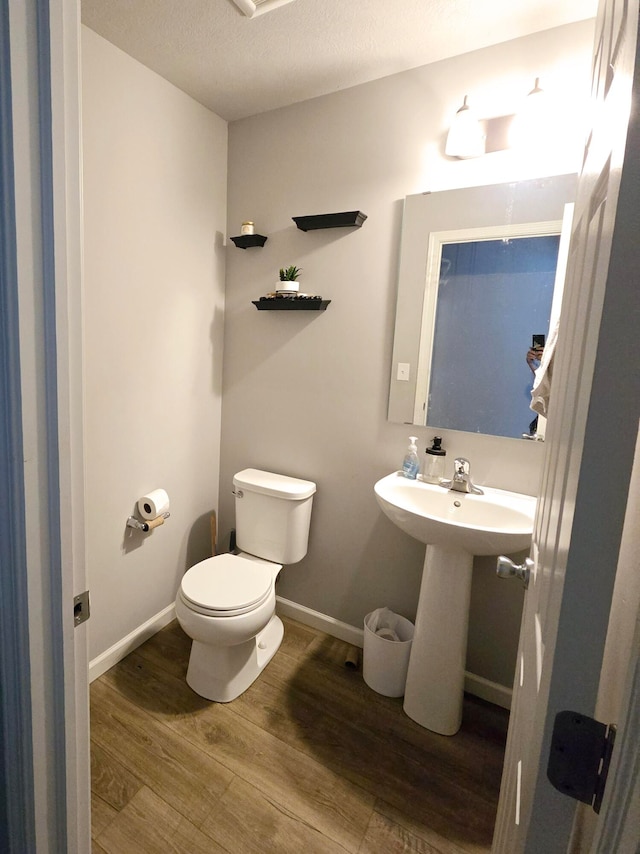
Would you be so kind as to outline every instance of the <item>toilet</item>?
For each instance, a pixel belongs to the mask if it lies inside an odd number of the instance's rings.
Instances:
[[[186,681],[197,694],[212,701],[231,702],[251,685],[279,648],[284,632],[283,623],[275,613],[275,581],[283,565],[299,562],[307,553],[311,508],[316,486],[313,482],[255,469],[247,468],[233,477],[236,517],[236,540],[240,554],[224,554],[203,560],[185,573],[176,597],[176,616],[183,630],[193,639]]]

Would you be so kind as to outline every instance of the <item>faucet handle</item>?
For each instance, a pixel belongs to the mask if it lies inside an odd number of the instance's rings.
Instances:
[[[454,459],[454,472],[452,481],[447,483],[453,483],[452,488],[458,491],[466,492],[472,494],[484,495],[483,490],[473,484],[470,474],[470,463],[468,459],[459,457]]]
[[[464,458],[456,458],[454,461],[454,470],[455,474],[460,475],[468,475],[470,471],[470,463],[468,459]]]

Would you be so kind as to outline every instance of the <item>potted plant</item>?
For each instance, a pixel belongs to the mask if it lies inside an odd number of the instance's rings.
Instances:
[[[296,292],[299,290],[299,284],[297,280],[302,268],[293,265],[279,270],[279,281],[277,287],[277,291]]]

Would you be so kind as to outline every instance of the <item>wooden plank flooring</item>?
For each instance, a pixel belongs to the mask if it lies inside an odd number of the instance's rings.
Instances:
[[[367,687],[360,672],[344,668],[347,644],[287,619],[282,647],[251,688],[231,704],[213,704],[195,695],[184,682],[191,643],[174,621],[91,685],[91,713],[93,854],[383,854],[478,854],[490,851],[500,780],[508,719],[506,711],[470,697],[466,698],[462,731],[452,738],[435,735],[413,723],[402,711],[402,700],[382,697]]]

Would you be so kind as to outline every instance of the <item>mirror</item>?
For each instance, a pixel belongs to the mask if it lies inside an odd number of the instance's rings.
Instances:
[[[550,320],[559,314],[560,293],[554,282],[564,280],[562,262],[558,262],[565,206],[574,202],[576,175],[564,175],[528,181],[412,195],[405,199],[388,416],[390,421],[447,429],[518,438],[536,432],[535,415],[529,407],[534,376],[526,360],[533,335],[548,335]]]

